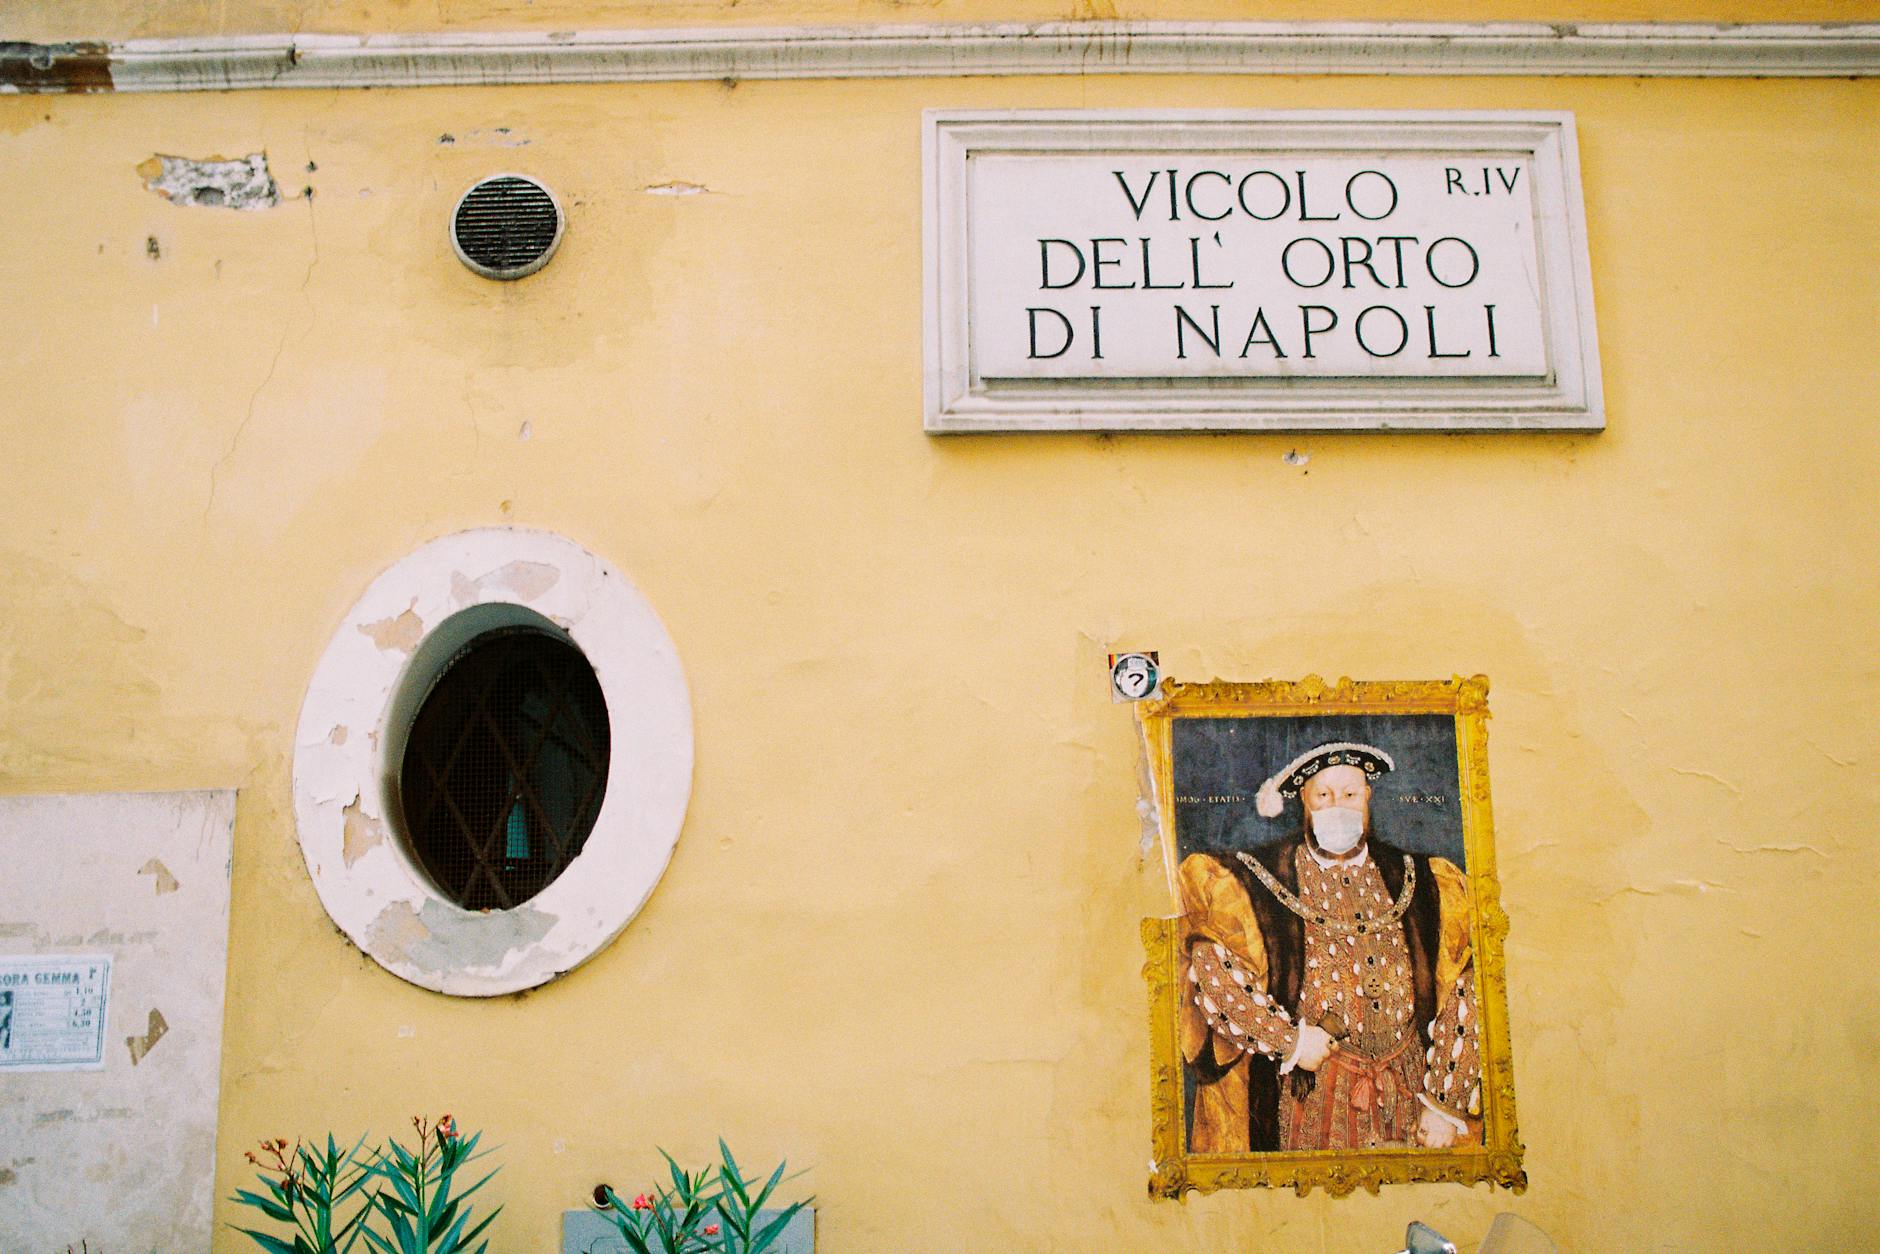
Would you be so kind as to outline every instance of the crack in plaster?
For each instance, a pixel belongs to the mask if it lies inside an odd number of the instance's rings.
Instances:
[[[718,194],[706,185],[682,180],[669,180],[647,185],[642,189],[645,194],[664,196],[694,196],[704,194]]]
[[[1695,896],[1715,892],[1736,893],[1735,889],[1711,880],[1683,879],[1671,881],[1661,886],[1628,885],[1606,895],[1603,900],[1608,901],[1627,893],[1648,896],[1672,895]]]
[[[221,470],[234,456],[245,433],[253,419],[258,398],[274,377],[291,335],[293,323],[291,318],[284,327],[266,372],[249,396],[243,417],[223,454],[210,466],[208,499],[202,516],[205,528],[215,503]],[[301,337],[303,341],[311,333],[317,318],[308,290],[312,274],[319,261],[317,226],[312,207],[312,189],[308,187],[306,198],[312,252],[299,290],[308,314],[307,328]]]
[[[1741,796],[1741,791],[1736,786],[1725,779],[1713,773],[1699,769],[1672,767],[1674,774],[1706,780],[1721,786],[1734,796]]]

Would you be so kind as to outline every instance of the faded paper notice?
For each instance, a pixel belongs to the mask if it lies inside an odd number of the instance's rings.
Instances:
[[[0,955],[0,1071],[98,1070],[103,1068],[111,963],[111,955]]]

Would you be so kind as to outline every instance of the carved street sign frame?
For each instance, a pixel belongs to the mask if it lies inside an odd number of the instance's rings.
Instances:
[[[930,433],[1078,430],[1603,430],[1605,422],[1576,134],[1569,112],[1067,111],[928,111],[924,114],[925,426]],[[1367,370],[1306,378],[1296,350],[1281,372],[1253,376],[1229,363],[1207,377],[1057,376],[985,371],[986,345],[974,340],[974,250],[995,244],[1000,226],[975,204],[974,162],[985,159],[1152,159],[1169,166],[1235,162],[1291,169],[1287,162],[1349,158],[1389,171],[1392,162],[1439,159],[1470,171],[1513,161],[1529,171],[1535,274],[1531,276],[1545,356],[1545,368],[1505,376],[1435,377]],[[1271,225],[1264,247],[1284,238],[1284,223]],[[1034,257],[1040,241],[1022,241]],[[1003,256],[1016,256],[1009,238]]]

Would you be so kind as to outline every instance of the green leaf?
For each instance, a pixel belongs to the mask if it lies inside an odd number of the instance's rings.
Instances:
[[[371,1235],[363,1224],[371,1209],[369,1205],[362,1207],[346,1222],[335,1236],[335,1245],[341,1254],[346,1254],[358,1241],[363,1236]]]
[[[675,1188],[682,1197],[690,1193],[690,1180],[670,1154],[662,1149],[658,1151],[665,1160],[669,1168],[669,1172],[674,1182]]]
[[[636,1229],[623,1225],[618,1225],[623,1240],[628,1247],[632,1254],[654,1254],[649,1244],[643,1235]]]
[[[781,1236],[783,1231],[798,1212],[802,1210],[807,1203],[798,1201],[782,1211],[778,1216],[759,1231],[748,1247],[748,1254],[762,1254]]]
[[[419,1202],[416,1191],[411,1179],[405,1173],[398,1171],[387,1171],[384,1175],[398,1195],[398,1200],[405,1211],[415,1216]]]
[[[721,1154],[720,1179],[731,1194],[742,1205],[748,1202],[748,1192],[731,1151],[722,1137],[718,1142]]]
[[[469,1211],[457,1216],[438,1236],[435,1248],[439,1254],[457,1254],[463,1247],[464,1243],[460,1238],[462,1229],[469,1217]]]
[[[766,1183],[757,1195],[750,1208],[753,1213],[761,1209],[783,1177],[787,1162],[780,1161]]]
[[[236,1229],[248,1236],[271,1254],[295,1254],[293,1247],[279,1238],[259,1231],[242,1228]]]
[[[405,1254],[422,1254],[422,1247],[416,1243],[414,1226],[406,1216],[412,1212],[397,1211],[387,1208],[386,1212],[399,1248]]]
[[[449,1206],[449,1176],[447,1172],[440,1178],[437,1188],[430,1201],[424,1225],[428,1240],[434,1240],[448,1224],[448,1220],[443,1217],[445,1211]]]
[[[478,1237],[501,1212],[503,1208],[498,1206],[463,1236],[459,1245],[447,1253],[455,1254]]]
[[[250,1191],[238,1189],[235,1197],[230,1199],[260,1210],[269,1218],[278,1222],[289,1223],[293,1222],[293,1214],[288,1208],[275,1201],[260,1196]]]
[[[429,1237],[433,1243],[437,1243],[442,1235],[458,1221],[459,1204],[454,1200],[437,1214],[429,1229]],[[467,1219],[469,1211],[465,1210],[462,1215]]]

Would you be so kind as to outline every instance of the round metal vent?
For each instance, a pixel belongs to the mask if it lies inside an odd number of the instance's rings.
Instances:
[[[563,235],[564,217],[558,201],[546,187],[528,177],[504,173],[478,182],[462,195],[453,213],[450,226],[451,243],[461,261],[473,271],[487,278],[507,280],[519,279],[540,269],[552,257]]]

